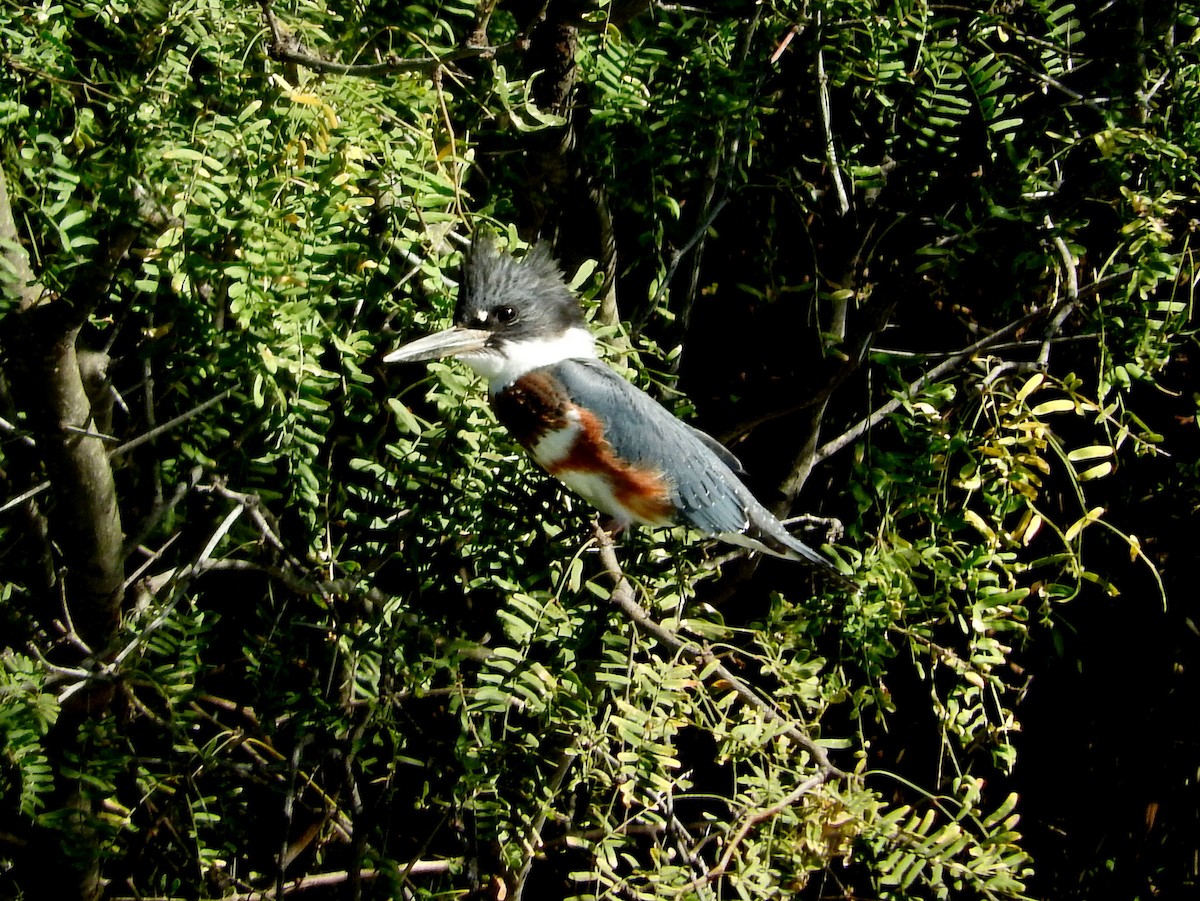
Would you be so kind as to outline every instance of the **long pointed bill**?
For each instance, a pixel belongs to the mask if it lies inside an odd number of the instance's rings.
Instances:
[[[404,345],[383,357],[383,363],[401,363],[425,361],[482,350],[492,335],[490,331],[455,326],[440,332],[432,334]]]

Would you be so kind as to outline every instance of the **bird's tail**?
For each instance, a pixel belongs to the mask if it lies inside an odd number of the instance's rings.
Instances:
[[[762,542],[769,552],[786,559],[802,562],[814,568],[823,577],[842,588],[853,591],[861,590],[861,586],[840,570],[825,556],[791,535],[785,532],[786,540],[782,540],[774,547],[766,541]]]
[[[745,533],[721,535],[724,540],[785,559],[801,562],[813,568],[823,577],[845,589],[858,591],[861,587],[833,564],[829,559],[788,532],[784,525],[768,511],[755,502],[756,509],[750,511],[750,526]]]

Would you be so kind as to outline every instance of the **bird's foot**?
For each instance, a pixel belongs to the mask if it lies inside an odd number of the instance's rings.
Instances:
[[[844,528],[842,523],[839,519],[831,517],[824,517],[808,514],[804,514],[784,519],[784,524],[790,526],[799,526],[805,533],[812,533],[823,529],[823,540],[827,543],[834,543],[841,539],[844,533]]]

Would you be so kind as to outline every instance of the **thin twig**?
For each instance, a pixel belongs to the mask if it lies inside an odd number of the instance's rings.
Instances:
[[[307,876],[285,883],[282,890],[285,895],[314,888],[324,888],[345,884],[352,875],[347,871],[341,870]],[[461,859],[416,861],[408,871],[410,875],[420,876],[445,874],[461,863]],[[223,901],[273,901],[278,897],[273,889],[264,891],[252,891],[223,896]],[[135,898],[131,896],[117,896],[112,901],[181,901],[180,898],[168,896],[149,897],[140,895]],[[373,880],[383,874],[378,869],[362,869],[358,871],[358,878],[365,880]]]
[[[109,452],[110,458],[122,455],[154,439],[206,410],[230,396],[233,389],[226,390],[160,425],[155,427],[125,443],[120,445]]]
[[[91,438],[106,442],[115,443],[119,442],[119,439],[113,436],[87,428],[66,424],[63,428],[65,432],[83,437]]]
[[[1067,281],[1068,301],[1060,305],[1045,329],[1037,360],[1039,366],[1044,369],[1048,364],[1052,340],[1078,305],[1080,298],[1077,271],[1078,261],[1062,237],[1054,234],[1052,241],[1060,256]],[[1048,229],[1053,228],[1053,223],[1048,214],[1045,218],[1045,224]]]
[[[686,332],[696,298],[706,237],[717,217],[732,198],[737,155],[748,126],[747,117],[743,116],[736,121],[732,129],[719,128],[717,145],[705,173],[698,222],[688,239],[671,255],[666,271],[647,310],[656,308],[671,286],[685,257],[693,251],[689,289],[683,296],[681,307],[677,314],[682,330]],[[762,15],[760,5],[755,5],[751,16],[744,20],[739,30],[737,46],[732,57],[737,60],[736,70],[744,74],[747,70],[754,36]],[[757,98],[767,75],[766,71],[759,71],[750,92],[750,98]],[[671,369],[676,372],[683,356],[677,354],[671,362]],[[755,106],[751,102],[745,109],[751,109]]]
[[[158,550],[152,551],[142,548],[147,554],[147,559],[127,577],[122,586],[123,591],[127,589],[141,578],[148,569],[161,559],[163,553],[176,542],[182,533],[175,531],[163,544]],[[134,549],[140,548],[140,543]]]
[[[92,681],[114,679],[126,659],[147,641],[150,635],[165,623],[183,597],[183,592],[177,592],[150,623],[140,628],[137,635],[120,651],[93,671],[88,673],[88,677],[66,688],[59,697],[60,703],[64,703],[73,695],[81,690]],[[195,561],[181,569],[172,569],[145,580],[152,596],[162,585],[194,576],[202,573],[212,566],[210,558],[219,543],[246,509],[242,506],[235,506],[215,530]],[[89,652],[90,657],[96,656]]]
[[[1047,309],[1039,309],[1009,323],[954,354],[945,361],[917,378],[900,394],[882,405],[837,437],[827,442],[816,451],[814,463],[818,463],[853,443],[875,425],[901,406],[906,400],[916,395],[926,384],[954,371],[980,352],[1005,341],[1025,327],[1046,316]]]
[[[531,825],[522,852],[522,861],[511,888],[511,901],[521,901],[524,889],[536,855],[543,847],[541,834],[549,815],[549,805],[545,804]],[[548,793],[551,799],[558,795],[569,771],[577,756],[575,752],[578,736],[561,751],[557,768],[548,785]]]
[[[657,305],[665,294],[676,274],[683,259],[707,233],[720,213],[730,200],[729,196],[723,196],[713,201],[698,224],[684,244],[673,252],[665,274],[650,304],[651,308]]]
[[[178,483],[170,498],[158,503],[143,521],[137,533],[126,540],[122,550],[122,558],[126,559],[140,546],[144,543],[159,524],[183,499],[198,483],[203,473],[203,468],[197,465],[192,468],[187,479]],[[132,577],[125,582],[125,589],[131,584]]]
[[[989,347],[989,352],[1030,350],[1039,348],[1044,340],[1049,340],[1055,344],[1059,344],[1102,340],[1103,335],[1097,331],[1072,335],[1058,336],[1048,339],[1037,338],[1011,341]],[[876,347],[872,349],[872,355],[878,355],[916,362],[929,362],[946,359],[958,355],[961,351],[937,352],[911,351],[894,348]]]
[[[723,853],[716,866],[707,873],[674,891],[678,896],[693,891],[711,883],[726,873],[738,848],[753,828],[759,824],[773,818],[798,803],[806,796],[829,779],[829,774],[818,772],[804,781],[795,789],[777,803],[766,809],[752,811],[745,816],[737,829],[727,842]]]
[[[776,407],[759,415],[744,420],[715,437],[730,446],[763,424],[791,416],[818,403],[840,385],[845,379],[837,378],[826,385],[814,396],[805,398],[800,402]],[[866,334],[863,340],[856,342],[858,349],[847,351],[848,357],[860,359],[870,353],[885,354],[920,361],[949,360],[962,362],[970,349],[938,352],[913,352],[870,346],[871,334]],[[1078,289],[1078,298],[1080,302],[1130,277],[1133,270],[1126,269],[1100,278]],[[1012,341],[1003,340],[987,345],[987,351],[992,352],[1040,347],[1042,338]],[[1056,336],[1052,339],[1055,343],[1069,341],[1098,340],[1101,335],[1093,333],[1076,336]],[[1046,315],[1047,310],[1042,310],[1040,315]]]
[[[832,128],[828,80],[823,61],[823,50],[819,50],[816,58],[819,104],[825,139],[825,150],[826,160],[838,199],[840,213],[844,216],[850,210],[850,204],[842,178],[836,152]],[[817,12],[816,20],[819,30],[821,22],[821,13]]]
[[[278,526],[264,506],[261,499],[258,495],[233,490],[223,484],[215,482],[210,486],[203,486],[203,491],[212,493],[241,505],[251,517],[266,542],[276,550],[286,553],[287,549],[280,536]]]
[[[1085,107],[1102,115],[1108,114],[1103,104],[1109,103],[1109,98],[1090,98],[1066,85],[1060,81],[1045,73],[1035,69],[1015,54],[1004,54],[1005,58],[1013,63],[1015,67],[1023,70],[1030,76],[1046,85],[1051,87]]]
[[[26,434],[21,434],[19,428],[0,415],[0,430],[8,433],[17,437],[17,440],[31,447],[36,447],[36,442],[32,437]]]
[[[30,489],[4,503],[0,508],[0,515],[30,499],[50,487],[50,482],[46,480]]]

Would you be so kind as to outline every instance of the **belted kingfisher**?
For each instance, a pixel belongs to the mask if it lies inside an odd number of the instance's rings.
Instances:
[[[843,585],[852,584],[832,563],[792,535],[751,493],[735,473],[743,471],[736,457],[712,437],[684,423],[600,360],[579,305],[545,244],[538,244],[521,261],[497,251],[490,239],[476,240],[466,255],[453,327],[401,346],[383,357],[385,363],[415,362],[455,356],[488,380],[491,405],[498,418],[541,467],[623,527],[636,523],[658,528],[682,520],[703,532],[740,546],[809,564]]]

